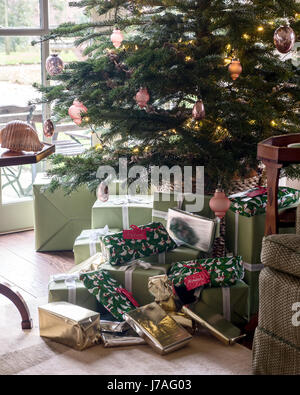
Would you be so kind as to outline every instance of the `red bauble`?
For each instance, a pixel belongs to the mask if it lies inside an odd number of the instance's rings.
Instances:
[[[204,105],[202,100],[198,100],[195,104],[192,111],[192,115],[195,120],[200,120],[205,118],[205,110]]]
[[[63,71],[64,65],[64,64],[60,57],[56,54],[51,54],[46,60],[46,69],[50,76],[54,76],[59,74]]]
[[[104,202],[108,201],[109,197],[109,189],[107,184],[103,180],[98,187],[97,192],[97,199],[103,202]]]
[[[45,137],[49,138],[53,136],[54,134],[54,126],[53,122],[49,119],[45,121],[43,125],[43,132],[45,136]]]
[[[123,36],[122,32],[118,29],[114,29],[112,34],[111,35],[111,40],[115,48],[119,48],[120,47],[123,40]]]
[[[68,111],[68,112],[73,121],[78,125],[80,125],[82,122],[82,113],[86,113],[88,111],[86,107],[83,104],[83,103],[75,99],[72,106],[71,105]]]
[[[142,86],[137,94],[136,93],[135,99],[137,103],[141,109],[146,107],[148,102],[149,102],[150,98],[147,88],[142,88]]]
[[[296,40],[296,36],[294,30],[289,26],[281,26],[275,31],[274,36],[274,43],[277,49],[280,53],[285,54],[291,51],[294,45]]]
[[[209,205],[211,209],[215,214],[218,218],[223,218],[230,207],[231,203],[229,199],[226,196],[224,192],[218,189],[215,192],[214,197],[210,199]]]

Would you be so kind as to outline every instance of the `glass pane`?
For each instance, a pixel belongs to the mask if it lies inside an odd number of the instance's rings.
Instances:
[[[34,83],[41,83],[41,60],[40,45],[32,46],[31,41],[38,38],[32,37],[0,37],[0,91],[3,93],[0,96],[0,130],[10,121],[17,120],[27,121],[29,120],[38,132],[40,140],[42,137],[42,118],[40,105],[34,106],[28,104],[40,95],[32,85]],[[2,201],[5,203],[32,196],[32,182],[37,166],[34,170],[30,165],[2,168],[1,173],[2,191]],[[6,40],[11,49],[11,53],[6,53],[5,46]]]
[[[10,27],[14,28],[29,27],[37,28],[40,27],[40,19],[39,0],[0,0],[0,25],[5,28]]]
[[[60,25],[61,23],[72,22],[81,23],[87,21],[87,16],[85,16],[83,12],[83,8],[75,7],[69,7],[69,1],[63,0],[49,0],[49,17],[50,27],[54,27]]]

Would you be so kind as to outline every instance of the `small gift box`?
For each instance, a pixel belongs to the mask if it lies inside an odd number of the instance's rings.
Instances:
[[[176,350],[186,345],[192,339],[191,335],[160,307],[157,303],[154,302],[150,304],[136,309],[130,312],[125,313],[125,319],[138,335],[142,337],[154,350],[163,355]]]
[[[109,229],[106,225],[103,229],[93,229],[83,230],[80,235],[76,239],[73,248],[75,262],[76,266],[90,257],[94,256],[96,253],[101,252],[101,245],[100,241],[102,237],[107,235],[116,233],[121,230],[117,228],[113,229]]]
[[[95,296],[89,293],[85,286],[79,279],[79,273],[66,273],[52,276],[48,285],[48,303],[57,302],[66,302],[86,308],[93,311],[100,311],[100,305]]]
[[[110,228],[129,229],[130,225],[134,224],[138,226],[151,222],[152,218],[153,197],[150,195],[136,195],[132,196],[122,195],[111,196],[107,202],[96,201],[92,209],[92,228],[103,228],[107,223]]]
[[[124,333],[115,333],[101,332],[101,333],[100,337],[104,347],[106,348],[115,347],[121,347],[134,346],[144,344],[146,344],[145,340],[139,336],[131,329],[130,329]]]
[[[83,350],[92,346],[98,342],[100,333],[100,314],[90,310],[65,302],[57,302],[38,307],[39,315],[39,320],[40,336],[64,344],[77,350]]]
[[[177,247],[176,243],[171,239],[163,225],[159,223],[149,223],[151,224],[139,226],[142,230],[146,229],[147,234],[147,238],[143,240],[129,239],[125,239],[122,232],[103,237],[101,241],[102,245],[102,252],[106,260],[112,265],[121,265],[131,261],[173,250]]]
[[[211,219],[177,209],[169,209],[168,213],[167,230],[173,240],[179,245],[183,244],[204,252],[209,252],[212,248],[215,239],[217,227],[217,223],[216,219]]]
[[[208,306],[202,302],[197,302],[199,303],[193,305],[187,306],[183,306],[182,311],[190,317],[197,323],[209,330],[210,333],[222,342],[227,345],[232,345],[245,336],[246,335],[241,334],[241,330],[237,327],[232,324],[228,321],[221,315],[216,313],[216,311]]]

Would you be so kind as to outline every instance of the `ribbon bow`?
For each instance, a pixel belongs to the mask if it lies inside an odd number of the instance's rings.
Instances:
[[[65,284],[68,290],[68,302],[74,304],[76,304],[76,280],[79,280],[79,273],[64,273],[60,274],[54,275],[51,277],[51,281],[55,282],[64,281]]]

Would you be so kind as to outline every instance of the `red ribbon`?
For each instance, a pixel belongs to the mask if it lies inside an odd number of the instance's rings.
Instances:
[[[138,302],[134,299],[133,294],[129,292],[129,291],[124,288],[117,288],[116,291],[119,292],[119,293],[124,295],[135,307],[139,307],[139,306]]]

